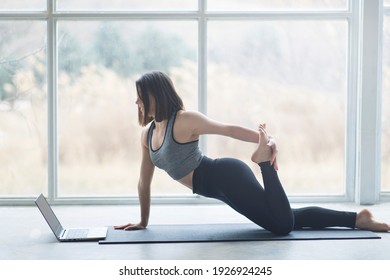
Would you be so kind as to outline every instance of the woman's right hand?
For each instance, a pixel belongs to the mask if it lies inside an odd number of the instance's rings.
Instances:
[[[118,230],[122,229],[120,230],[142,230],[146,228],[146,226],[145,226],[140,223],[136,224],[128,223],[128,224],[116,226],[114,226],[114,229]]]

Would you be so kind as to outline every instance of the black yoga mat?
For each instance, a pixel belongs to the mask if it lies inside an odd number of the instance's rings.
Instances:
[[[381,237],[374,233],[369,231],[359,230],[332,228],[334,229],[315,230],[309,229],[293,231],[287,235],[277,235],[265,230],[254,224],[248,223],[235,223],[233,224],[198,224],[160,225],[150,225],[144,230],[131,231],[117,230],[109,228],[107,236],[105,240],[100,240],[98,244],[113,244],[136,243],[173,243],[196,242],[221,242],[244,241],[264,241],[287,240],[318,240],[341,239],[380,239]]]

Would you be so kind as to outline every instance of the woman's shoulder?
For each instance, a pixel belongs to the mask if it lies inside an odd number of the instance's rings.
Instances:
[[[197,140],[199,136],[195,133],[197,129],[197,125],[199,122],[200,116],[202,116],[202,114],[196,111],[187,111],[181,110],[177,112],[174,127],[174,137],[176,141],[181,143],[185,143]]]
[[[196,111],[178,111],[176,119],[179,120],[179,123],[194,128],[195,126],[195,128],[199,126],[204,125],[205,122],[206,124],[208,120],[207,116],[200,112]]]
[[[193,111],[189,110],[190,111],[184,110],[179,110],[176,115],[176,119],[181,119],[187,121],[192,121],[199,118],[203,116],[203,114],[197,111]]]

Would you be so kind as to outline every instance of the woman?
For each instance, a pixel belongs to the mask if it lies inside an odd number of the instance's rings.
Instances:
[[[313,228],[322,228],[336,226],[371,230],[376,231],[390,231],[390,225],[383,223],[376,222],[369,211],[365,209],[358,213],[332,210],[318,207],[308,207],[297,209],[291,209],[288,199],[279,180],[277,172],[278,168],[276,157],[277,151],[274,141],[267,135],[264,124],[259,125],[258,131],[253,130],[242,127],[217,122],[197,112],[185,111],[183,103],[176,91],[171,80],[165,73],[155,71],[144,75],[136,82],[137,96],[136,104],[139,110],[139,122],[144,128],[141,135],[142,149],[142,158],[140,176],[138,186],[141,214],[140,222],[117,226],[116,229],[134,230],[147,228],[150,210],[150,189],[155,166],[164,170],[174,179],[191,189],[193,193],[221,200],[258,225],[276,234],[288,234],[292,229]],[[253,154],[251,159],[260,166],[264,183],[264,188],[260,185],[252,171],[245,163],[237,159],[227,158],[211,159],[201,154],[198,145],[199,136],[206,134],[216,134],[231,137],[243,141],[256,143],[257,147]]]

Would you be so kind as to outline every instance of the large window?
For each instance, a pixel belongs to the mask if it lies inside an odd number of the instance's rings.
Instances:
[[[42,191],[52,199],[106,200],[124,200],[136,196],[140,162],[140,130],[137,115],[135,81],[145,71],[158,69],[167,72],[172,78],[188,110],[198,110],[218,120],[242,125],[256,129],[259,122],[265,122],[279,145],[280,176],[289,195],[330,199],[353,200],[360,174],[356,170],[358,106],[359,74],[359,36],[362,26],[359,18],[363,7],[359,1],[345,0],[304,1],[200,0],[128,0],[38,0],[24,1],[2,0],[0,4],[0,176],[0,200],[17,202],[18,198],[31,197]],[[215,136],[202,137],[201,148],[210,157],[233,156],[247,162],[262,179],[258,167],[249,161],[255,145]],[[389,114],[389,54],[384,46],[383,67],[382,153],[382,191],[390,190]],[[192,192],[170,179],[163,171],[156,169],[152,188],[154,197],[193,199]],[[389,45],[389,8],[385,8],[383,45]]]

